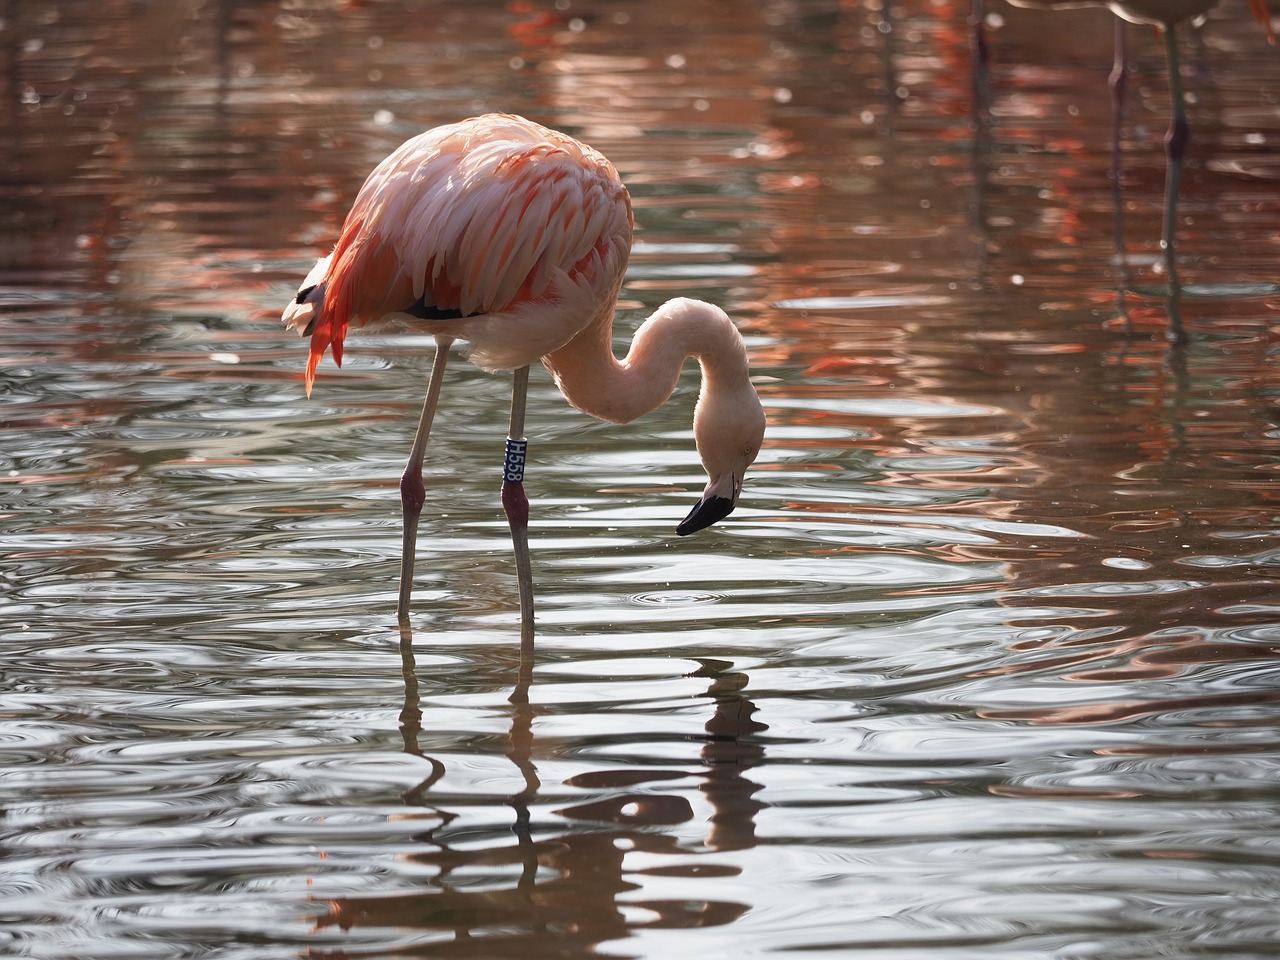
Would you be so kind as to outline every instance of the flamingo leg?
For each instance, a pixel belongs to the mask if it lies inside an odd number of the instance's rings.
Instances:
[[[968,21],[970,32],[970,45],[974,107],[974,114],[984,120],[989,120],[991,98],[989,77],[990,63],[990,51],[985,29],[985,0],[972,0]]]
[[[436,349],[426,397],[406,468],[400,482],[403,522],[403,539],[401,569],[397,610],[398,621],[402,627],[407,624],[413,581],[418,523],[425,498],[422,470],[424,455],[438,403],[450,347],[453,341],[451,337],[437,336]]]
[[[1177,206],[1186,145],[1190,137],[1180,72],[1177,38],[1175,27],[1171,24],[1162,28],[1169,76],[1171,108],[1171,124],[1165,139],[1167,160],[1162,241],[1167,280],[1169,285],[1168,300],[1169,324],[1166,336],[1172,344],[1186,343],[1186,334],[1182,326],[1179,307],[1180,285],[1176,261]]]
[[[532,572],[528,541],[528,527],[529,505],[523,482],[527,441],[524,437],[525,410],[530,367],[526,366],[515,371],[512,393],[511,413],[504,465],[501,499],[511,532],[516,564],[521,620],[521,657],[526,661],[533,655],[534,621]]]
[[[1126,306],[1126,294],[1129,284],[1123,201],[1123,136],[1128,76],[1126,20],[1114,15],[1113,64],[1108,79],[1112,100],[1111,186],[1114,212],[1113,235],[1117,270],[1119,274],[1118,307],[1123,317],[1126,336],[1132,332],[1131,318]]]

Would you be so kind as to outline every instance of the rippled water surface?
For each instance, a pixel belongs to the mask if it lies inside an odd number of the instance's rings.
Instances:
[[[0,213],[0,954],[35,958],[558,957],[832,956],[921,960],[1272,957],[1279,939],[1280,501],[1277,496],[1278,55],[1239,0],[1227,0],[1182,47],[1192,133],[1179,217],[1180,303],[1170,303],[1159,247],[1169,87],[1159,37],[1130,27],[1118,204],[1111,187],[1110,14],[987,8],[988,69],[974,70],[968,3],[734,2],[34,2],[9,0],[0,15],[4,148]],[[393,147],[420,129],[491,109],[518,112],[582,136],[612,158],[633,191],[639,234],[618,314],[619,345],[659,302],[682,293],[721,303],[743,330],[770,425],[765,447],[732,518],[690,539],[671,535],[703,483],[689,427],[697,374],[691,364],[672,404],[626,427],[593,422],[568,408],[543,370],[534,371],[529,416],[538,633],[533,670],[520,670],[514,572],[496,487],[510,381],[453,363],[432,440],[411,642],[394,629],[400,475],[431,360],[431,338],[391,327],[352,338],[342,370],[326,361],[310,401],[301,386],[306,345],[278,327],[279,310],[336,232],[366,172]],[[1180,307],[1190,343],[1165,342],[1170,305]]]

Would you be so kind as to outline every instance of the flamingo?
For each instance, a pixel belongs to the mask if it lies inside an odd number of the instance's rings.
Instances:
[[[540,359],[571,406],[602,420],[624,424],[664,403],[674,391],[683,362],[693,356],[701,366],[702,380],[693,423],[696,447],[709,479],[700,499],[675,529],[683,537],[727,517],[738,502],[745,472],[761,449],[765,414],[750,377],[743,339],[723,309],[704,302],[678,297],[661,306],[637,329],[625,359],[616,359],[611,344],[614,311],[631,247],[633,220],[629,195],[610,160],[574,138],[518,116],[490,114],[431,129],[404,142],[372,171],[358,193],[332,252],[316,263],[281,316],[285,324],[311,339],[304,381],[309,397],[319,363],[327,350],[340,366],[346,329],[396,314],[435,336],[436,349],[424,404],[401,483],[403,538],[397,614],[402,630],[407,628],[419,519],[425,499],[422,466],[451,345],[465,340],[469,361],[488,372],[515,370],[501,498],[512,534],[520,596],[522,650],[531,649],[533,632],[532,578],[527,540],[528,500],[522,488],[526,449],[524,418],[529,366]]]
[[[1177,202],[1186,146],[1190,135],[1182,86],[1176,27],[1184,21],[1200,22],[1220,0],[1007,0],[1015,7],[1043,9],[1105,6],[1121,19],[1133,23],[1153,25],[1158,29],[1163,39],[1170,84],[1171,119],[1165,142],[1167,160],[1161,245],[1169,287],[1170,323],[1166,339],[1175,344],[1185,343],[1186,337],[1177,308],[1179,284],[1175,252]],[[1115,59],[1111,81],[1118,112],[1124,81],[1123,33],[1117,29]],[[1268,0],[1248,0],[1254,16],[1265,29],[1269,44],[1275,42],[1270,20]]]

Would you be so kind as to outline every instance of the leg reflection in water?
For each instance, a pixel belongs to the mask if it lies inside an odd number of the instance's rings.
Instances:
[[[765,805],[754,798],[762,787],[745,775],[764,760],[764,746],[753,738],[767,727],[752,718],[758,708],[742,694],[748,679],[725,662],[706,660],[692,676],[710,680],[705,695],[714,705],[697,759],[685,765],[630,765],[589,771],[569,778],[555,793],[588,792],[595,798],[566,807],[540,801],[534,723],[540,712],[530,701],[532,669],[522,667],[510,696],[511,722],[503,753],[519,773],[522,788],[512,796],[491,798],[512,808],[512,822],[500,829],[477,827],[474,797],[467,798],[470,810],[441,811],[450,796],[446,766],[421,750],[422,721],[411,637],[405,636],[401,645],[406,695],[400,723],[406,752],[431,764],[430,775],[403,795],[404,802],[433,809],[440,820],[412,837],[422,848],[396,857],[416,868],[399,881],[397,894],[343,897],[330,900],[316,927],[393,931],[403,953],[406,931],[417,941],[418,951],[437,956],[469,953],[483,937],[491,955],[534,957],[594,952],[602,943],[622,939],[643,928],[680,929],[729,925],[749,910],[746,904],[711,897],[689,897],[688,880],[714,884],[717,878],[738,876],[739,866],[709,859],[708,854],[755,846],[755,816]],[[701,850],[673,827],[693,822],[695,791],[712,807]],[[679,896],[635,898],[636,891],[661,891],[670,877]],[[316,946],[310,956],[339,955]],[[406,881],[421,888],[405,892]]]

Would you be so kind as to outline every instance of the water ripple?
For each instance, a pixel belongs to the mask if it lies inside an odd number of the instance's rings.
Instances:
[[[1000,57],[985,77],[991,123],[974,124],[968,30],[954,4],[861,4],[686,5],[677,24],[664,5],[453,4],[426,18],[413,4],[198,4],[183,12],[69,1],[8,8],[4,258],[0,266],[0,667],[1,954],[28,957],[276,958],[370,956],[909,956],[913,959],[1269,956],[1276,940],[1278,680],[1274,379],[1274,111],[1259,101],[1275,62],[1250,18],[1216,13],[1199,32],[1197,178],[1186,178],[1178,239],[1188,344],[1172,347],[1159,248],[1162,147],[1145,120],[1126,128],[1120,209],[1109,176],[1111,112],[1095,65],[1113,41],[1107,17],[1006,7],[982,25]],[[410,634],[395,621],[402,472],[434,347],[416,328],[353,331],[341,370],[326,360],[310,398],[301,383],[307,342],[281,333],[278,310],[333,237],[360,179],[394,145],[426,125],[498,106],[563,125],[604,149],[631,185],[638,241],[617,314],[617,350],[658,303],[682,294],[720,303],[742,331],[770,428],[733,516],[690,539],[671,532],[705,483],[691,431],[697,371],[688,363],[671,402],[629,425],[599,423],[568,408],[545,370],[534,369],[527,401],[538,656],[521,668],[515,574],[497,487],[511,380],[451,362],[429,452]],[[1134,63],[1162,63],[1156,36],[1129,31]]]

